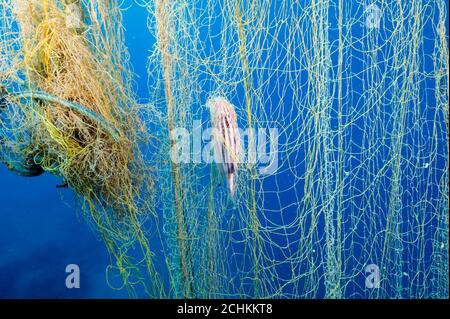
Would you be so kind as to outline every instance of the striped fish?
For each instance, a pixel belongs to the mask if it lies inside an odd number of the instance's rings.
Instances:
[[[208,100],[206,105],[210,112],[213,129],[212,137],[213,141],[214,158],[221,174],[226,178],[228,188],[230,195],[234,198],[235,187],[234,182],[238,168],[238,160],[240,155],[241,149],[239,130],[238,130],[236,113],[234,107],[229,101],[222,97],[215,97]]]

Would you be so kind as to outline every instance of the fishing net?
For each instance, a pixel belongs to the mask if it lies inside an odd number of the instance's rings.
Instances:
[[[153,194],[153,183],[151,173],[145,164],[139,145],[147,140],[147,132],[139,117],[139,111],[131,86],[131,76],[127,52],[123,44],[123,30],[121,22],[121,9],[116,1],[60,1],[48,0],[40,1],[2,1],[1,34],[2,59],[1,63],[2,107],[0,159],[12,170],[27,176],[34,176],[46,171],[62,177],[66,185],[72,189],[80,199],[80,207],[104,241],[113,259],[108,271],[108,278],[121,277],[120,286],[128,288],[133,296],[135,286],[142,284],[150,295],[160,295],[147,238],[143,232],[142,224],[154,214],[152,202]],[[129,252],[136,242],[141,249],[141,255]]]
[[[124,45],[120,6],[117,1],[1,1],[1,33],[0,160],[20,175],[36,176],[47,170],[61,177],[78,194],[84,212],[104,241],[113,258],[107,274],[120,277],[132,296],[171,297],[204,298],[448,298],[448,8],[444,0],[380,1],[309,0],[305,1],[225,0],[135,1],[148,11],[148,28],[155,42],[148,64],[150,104],[136,105],[128,56]],[[211,126],[206,101],[219,95],[234,104],[242,134],[245,153],[239,168],[232,202],[215,164],[204,160],[209,151],[197,146],[209,141],[204,129]],[[177,162],[173,154],[181,138],[189,153]]]
[[[174,296],[194,297],[385,298],[448,298],[448,20],[446,2],[421,0],[405,1],[257,1],[253,0],[187,1],[157,0],[140,4],[149,10],[148,27],[156,42],[148,67],[153,102],[166,116],[161,134],[167,138],[162,148],[157,180],[163,206],[165,242],[168,248]],[[178,137],[169,134],[175,128],[185,128],[194,134],[198,128],[211,126],[205,104],[209,97],[223,95],[235,105],[240,128],[277,128],[277,138],[270,138],[267,129],[262,151],[267,158],[277,159],[276,170],[267,170],[261,162],[259,141],[264,140],[264,134],[250,133],[244,137],[248,158],[239,167],[235,206],[230,206],[214,164],[195,162],[195,149],[187,161],[171,163],[169,155]],[[271,150],[269,140],[277,146]]]

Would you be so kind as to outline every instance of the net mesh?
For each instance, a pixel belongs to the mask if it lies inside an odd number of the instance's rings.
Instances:
[[[205,127],[211,125],[204,105],[210,96],[225,95],[236,107],[241,128],[278,128],[278,147],[265,153],[278,159],[277,171],[266,175],[257,162],[240,164],[235,207],[231,208],[214,166],[206,164],[170,164],[162,159],[160,184],[163,191],[166,242],[172,249],[172,267],[178,295],[194,297],[269,297],[334,298],[389,297],[440,298],[448,296],[448,53],[447,7],[444,1],[259,1],[243,0],[205,1],[159,1],[141,4],[149,10],[148,27],[157,42],[148,66],[153,101],[167,116],[166,139],[173,127],[185,127],[195,132],[194,120],[202,120]],[[379,269],[380,289],[371,289],[365,285],[371,269]],[[250,134],[244,138],[247,151],[256,148],[261,136]],[[167,160],[172,145],[168,140],[161,157]]]

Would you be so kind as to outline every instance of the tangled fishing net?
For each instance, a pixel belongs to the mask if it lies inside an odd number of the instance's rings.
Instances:
[[[143,115],[132,91],[130,66],[123,40],[121,13],[117,1],[2,1],[1,38],[0,160],[21,175],[36,176],[46,170],[62,177],[80,197],[86,212],[114,257],[110,268],[118,272],[132,296],[139,295],[137,287],[144,287],[145,294],[154,297],[219,298],[448,298],[448,203],[448,7],[444,0],[378,1],[311,0],[307,1],[211,0],[176,0],[135,1],[148,11],[148,28],[155,42],[148,64],[150,100]],[[176,142],[172,132],[180,127],[192,132],[211,125],[205,103],[213,96],[223,96],[235,106],[240,128],[255,128],[242,136],[248,160],[240,163],[232,206],[215,164],[193,160],[195,153],[186,162],[174,162],[170,156]],[[150,126],[153,139],[150,158],[142,156],[141,140],[148,140]],[[375,272],[379,281],[367,283],[367,277]],[[276,129],[277,135],[269,136],[268,128]],[[265,134],[258,134],[258,128],[266,129]]]
[[[126,51],[122,42],[121,11],[116,1],[16,1],[2,1],[2,64],[1,74],[3,95],[1,160],[11,169],[24,175],[33,176],[46,171],[62,177],[66,185],[76,192],[88,217],[99,231],[114,259],[125,286],[128,286],[129,276],[136,276],[130,268],[136,267],[130,262],[127,250],[132,243],[138,241],[143,249],[147,249],[147,239],[142,236],[141,224],[152,211],[142,207],[152,199],[152,181],[149,170],[145,166],[138,144],[142,139],[143,125],[140,121],[137,106],[131,88],[130,75]],[[143,260],[151,270],[150,254],[144,254]]]

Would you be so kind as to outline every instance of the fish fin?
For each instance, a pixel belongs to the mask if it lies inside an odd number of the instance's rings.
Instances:
[[[236,209],[238,205],[237,202],[237,200],[235,194],[229,194],[228,197],[228,205],[227,203],[228,208],[232,209]]]

